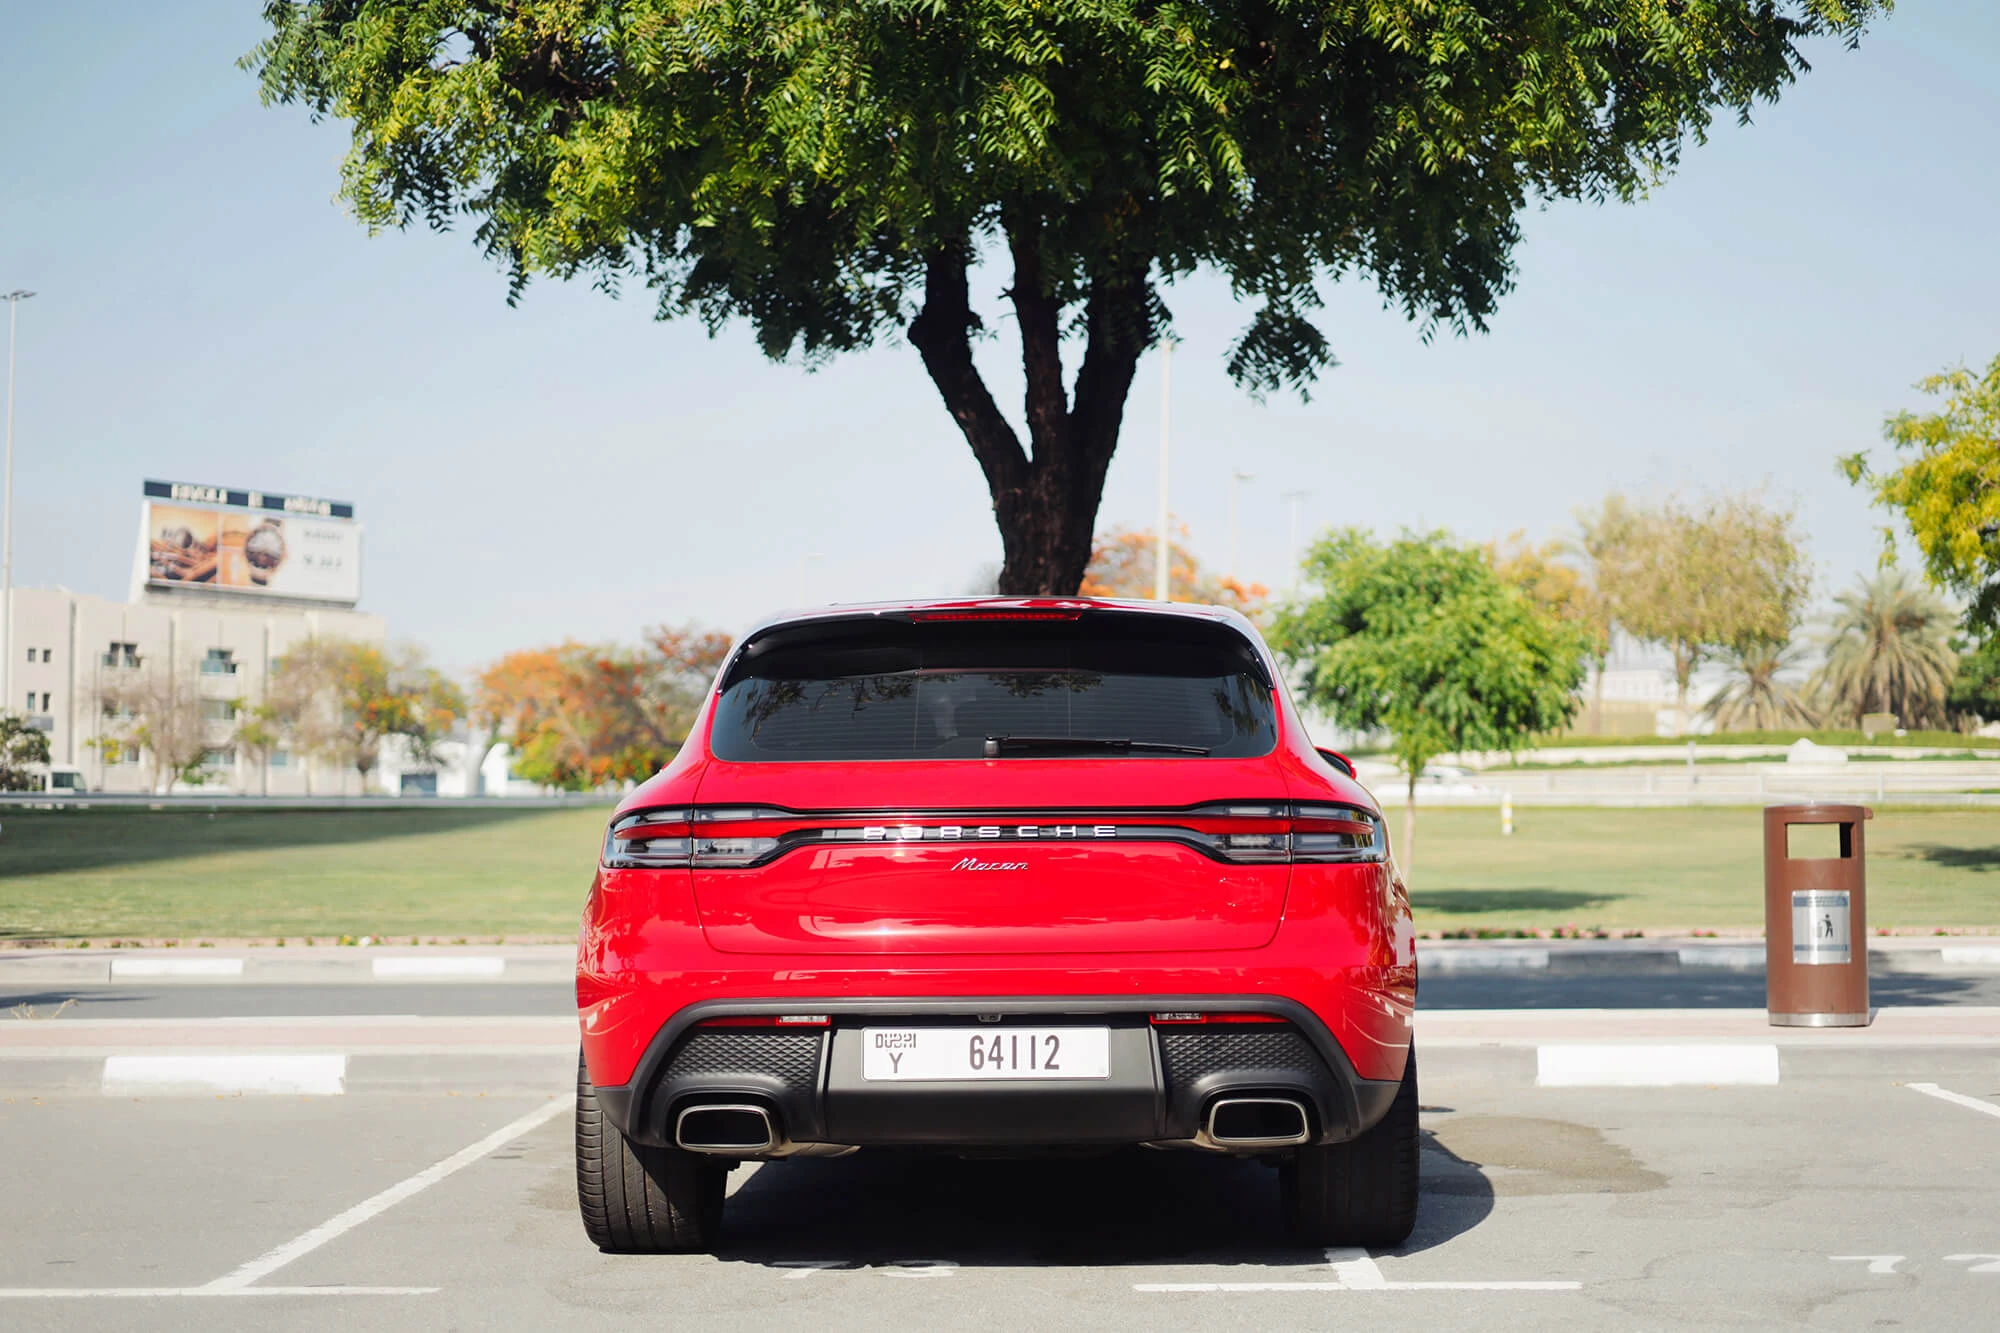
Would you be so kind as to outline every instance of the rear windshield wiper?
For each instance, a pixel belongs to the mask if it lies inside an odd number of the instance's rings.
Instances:
[[[1068,752],[1157,753],[1205,756],[1211,752],[1207,747],[1107,737],[1054,737],[1005,735],[986,737],[984,747],[984,757],[995,758],[1011,753],[1044,752]]]

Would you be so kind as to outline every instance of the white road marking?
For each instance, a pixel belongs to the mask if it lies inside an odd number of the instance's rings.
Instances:
[[[465,1148],[339,1214],[314,1229],[274,1249],[199,1289],[206,1293],[236,1292],[328,1243],[357,1226],[475,1162],[571,1108],[566,1101],[552,1100]]]
[[[375,957],[372,961],[372,975],[377,979],[394,978],[457,976],[498,976],[504,974],[506,959],[502,957],[480,956],[469,957],[463,956],[424,957],[419,956]]]
[[[1985,1274],[2000,1274],[2000,1254],[1956,1254],[1944,1256],[1945,1262],[1973,1264],[1967,1272]],[[1973,1263],[1977,1260],[1989,1261],[1984,1263]]]
[[[1831,1262],[1864,1262],[1868,1264],[1867,1273],[1875,1275],[1897,1274],[1896,1265],[1906,1259],[1905,1255],[1848,1255],[1846,1256],[1828,1256]]]
[[[113,1055],[104,1058],[100,1089],[107,1095],[155,1095],[165,1093],[239,1093],[317,1095],[343,1094],[346,1054],[193,1054],[189,1055]]]
[[[439,1287],[231,1287],[226,1291],[211,1291],[206,1287],[0,1287],[0,1301],[63,1301],[67,1299],[92,1299],[125,1297],[147,1301],[161,1297],[187,1297],[191,1295],[433,1295]]]
[[[1923,1082],[1912,1082],[1904,1085],[1913,1091],[2000,1118],[2000,1105],[1995,1103],[1944,1089],[1933,1083]]]
[[[848,1267],[852,1261],[840,1260],[776,1260],[774,1266],[789,1270],[784,1275],[785,1280],[802,1280],[810,1278],[817,1272],[833,1269]]]
[[[111,960],[109,975],[112,979],[184,976],[241,976],[244,969],[244,960],[239,957],[197,958],[172,959],[150,958],[123,958]]]
[[[1724,1085],[1776,1085],[1780,1080],[1776,1045],[1709,1043],[1684,1045],[1660,1044],[1611,1045],[1603,1044],[1539,1045],[1537,1087]]]
[[[1327,1249],[1326,1255],[1336,1277],[1332,1280],[1184,1283],[1134,1283],[1133,1290],[1144,1293],[1260,1293],[1314,1291],[1406,1291],[1431,1290],[1476,1291],[1573,1291],[1582,1288],[1577,1281],[1389,1281],[1365,1249]]]
[[[1941,951],[1941,961],[1946,964],[1967,964],[1991,966],[2000,966],[2000,946],[1942,946]]]

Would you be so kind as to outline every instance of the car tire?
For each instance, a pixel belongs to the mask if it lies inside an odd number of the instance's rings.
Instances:
[[[1418,1082],[1416,1056],[1412,1047],[1399,1089],[1387,1113],[1378,1124],[1346,1143],[1302,1146],[1281,1168],[1281,1188],[1287,1225],[1297,1239],[1313,1245],[1391,1248],[1403,1242],[1414,1228],[1419,1194]]]
[[[719,1236],[728,1166],[709,1158],[674,1147],[656,1147],[630,1142],[603,1113],[580,1056],[576,1097],[575,1150],[579,1206],[586,1236],[603,1251],[613,1253],[642,1254],[702,1252],[713,1248]]]

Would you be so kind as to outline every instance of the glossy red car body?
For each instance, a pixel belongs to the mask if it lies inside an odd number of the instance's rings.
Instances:
[[[1275,748],[1260,758],[1041,757],[847,762],[740,763],[718,759],[709,745],[720,689],[712,689],[675,761],[620,802],[619,817],[661,808],[749,806],[815,813],[816,826],[997,821],[1008,838],[970,850],[1002,856],[1015,873],[945,875],[968,859],[966,845],[887,840],[805,848],[756,868],[599,868],[581,924],[577,990],[588,1080],[601,1089],[631,1085],[647,1052],[697,1004],[705,1013],[791,1002],[1023,998],[1269,997],[1324,1025],[1358,1079],[1395,1083],[1410,1051],[1416,968],[1408,901],[1391,859],[1371,863],[1222,865],[1174,842],[1129,841],[1108,849],[1061,830],[1099,819],[1107,827],[1146,822],[1142,812],[1217,802],[1329,802],[1381,815],[1370,793],[1312,746],[1266,648],[1249,622],[1225,609],[1107,602],[989,598],[845,607],[766,623],[740,643],[733,657],[773,626],[832,619],[1100,615],[1198,618],[1240,633],[1266,667],[1277,721]]]

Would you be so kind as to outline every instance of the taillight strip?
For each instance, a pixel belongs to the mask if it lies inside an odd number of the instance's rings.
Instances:
[[[636,812],[618,818],[606,832],[603,863],[610,868],[752,868],[808,846],[968,847],[998,843],[1056,845],[1174,842],[1226,863],[1369,862],[1386,858],[1386,841],[1379,816],[1357,807],[1276,802],[1219,802],[1173,810],[1120,810],[1081,812],[803,812],[771,807],[738,806],[671,808]]]

